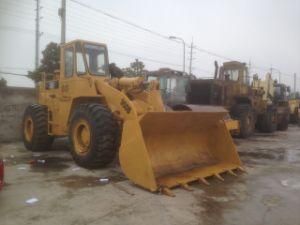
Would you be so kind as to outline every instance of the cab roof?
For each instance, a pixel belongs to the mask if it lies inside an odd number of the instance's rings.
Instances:
[[[76,39],[65,43],[61,45],[62,47],[68,45],[75,43],[86,43],[98,45],[104,46],[106,47],[107,45],[103,43],[90,41],[86,40],[78,39]]]

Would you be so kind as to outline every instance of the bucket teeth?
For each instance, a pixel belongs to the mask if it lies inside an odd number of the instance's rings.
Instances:
[[[228,170],[228,173],[233,176],[237,176],[238,175],[231,170]]]
[[[238,169],[243,172],[247,173],[247,172],[243,167],[239,166]]]
[[[175,195],[170,189],[166,187],[162,187],[160,190],[161,193],[170,197],[175,197]]]
[[[180,184],[180,186],[184,189],[188,191],[193,191],[193,190],[188,184],[184,183]]]
[[[204,183],[206,185],[210,185],[210,183],[204,178],[199,178],[199,182]]]
[[[221,181],[225,181],[224,180],[223,176],[222,178],[220,174],[217,173],[213,175]]]

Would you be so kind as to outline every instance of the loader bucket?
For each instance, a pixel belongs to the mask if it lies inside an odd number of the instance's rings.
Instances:
[[[135,183],[151,191],[157,191],[163,189],[167,189],[178,186],[187,187],[188,182],[197,181],[201,181],[205,182],[205,178],[211,176],[215,176],[221,179],[220,174],[226,172],[234,174],[233,170],[241,168],[241,163],[231,136],[223,120],[225,112],[194,112],[183,111],[179,112],[150,112],[145,114],[139,121],[135,120],[124,121],[122,141],[120,152],[120,163],[123,170],[127,177]]]

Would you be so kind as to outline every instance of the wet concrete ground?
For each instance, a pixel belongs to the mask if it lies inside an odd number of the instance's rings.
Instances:
[[[242,160],[248,172],[235,177],[224,174],[225,182],[212,178],[207,180],[212,184],[208,186],[196,183],[191,184],[193,191],[188,191],[181,189],[174,189],[175,198],[150,193],[137,187],[127,180],[115,164],[106,169],[96,170],[87,170],[77,167],[73,162],[67,150],[68,146],[66,140],[61,140],[54,145],[55,151],[33,154],[25,150],[21,143],[11,144],[1,144],[0,151],[5,159],[6,181],[4,189],[0,194],[0,224],[6,225],[27,224],[43,225],[47,224],[80,225],[108,224],[133,225],[147,224],[180,225],[189,224],[220,225],[262,225],[266,224],[279,225],[300,225],[300,128],[292,125],[287,132],[278,132],[269,135],[263,134],[257,134],[247,140],[235,140]],[[25,202],[31,198],[37,198],[38,202],[29,205]],[[100,182],[104,178],[108,178],[110,182]]]

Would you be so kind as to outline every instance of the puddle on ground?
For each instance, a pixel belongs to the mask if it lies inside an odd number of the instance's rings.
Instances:
[[[244,151],[240,151],[239,154],[241,158],[244,163],[255,164],[263,164],[270,163],[275,161],[276,162],[280,161],[290,163],[299,163],[300,161],[300,149],[290,149],[287,147],[280,147],[278,148],[274,148],[270,149],[264,148],[254,148],[250,150]]]
[[[60,171],[66,169],[70,167],[71,166],[66,163],[71,161],[73,160],[68,158],[54,157],[47,157],[39,156],[41,157],[34,158],[30,161],[31,167],[31,171],[36,172],[47,172]]]
[[[232,209],[237,207],[235,202],[246,201],[248,197],[247,187],[245,185],[245,181],[243,176],[239,173],[238,177],[232,177],[228,175],[223,175],[225,182],[221,182],[217,180],[213,176],[207,179],[212,185],[206,186],[201,185],[201,188],[204,192],[200,194],[193,194],[198,201],[198,205],[200,209],[196,214],[204,224],[222,224],[224,221],[223,215],[226,210]]]
[[[116,171],[111,171],[109,176],[98,176],[100,177],[94,176],[87,176],[73,175],[62,177],[60,177],[49,181],[54,181],[59,183],[62,186],[68,188],[74,189],[78,189],[90,187],[102,186],[111,183],[117,183],[128,179],[123,175],[123,174]],[[109,179],[106,181],[107,180],[102,181],[99,179]]]
[[[95,176],[83,176],[75,175],[71,175],[69,176],[61,177],[54,180],[58,182],[59,182],[60,185],[67,188],[78,189],[90,187],[100,186],[104,184],[99,181],[100,178]]]
[[[44,155],[35,154],[35,152],[33,155],[29,155],[17,156],[11,155],[5,158],[4,160],[5,166],[13,166],[21,164],[25,164],[29,165],[32,172],[44,172],[59,171],[65,169],[69,167],[68,162],[72,161],[72,159],[68,158],[59,157]]]
[[[33,157],[30,155],[26,155],[20,156],[8,155],[10,156],[6,156],[4,159],[5,166],[12,166],[20,164],[28,164]]]
[[[276,132],[272,133],[256,133],[252,136],[255,137],[275,137],[279,136],[278,133],[274,133]]]
[[[239,152],[239,154],[242,158],[259,159],[264,159],[280,161],[284,160],[285,150],[284,148],[275,148],[271,149],[259,148],[255,148],[250,151],[245,151]]]
[[[109,176],[107,178],[111,181],[116,183],[119,182],[124,181],[129,179],[123,174],[123,173],[115,171],[111,171]]]
[[[286,153],[285,158],[286,156],[286,161],[292,163],[300,163],[300,149],[295,149],[293,150],[288,150]]]
[[[280,202],[281,201],[281,197],[276,195],[265,195],[264,197],[263,195],[262,203],[269,208],[277,206]]]

